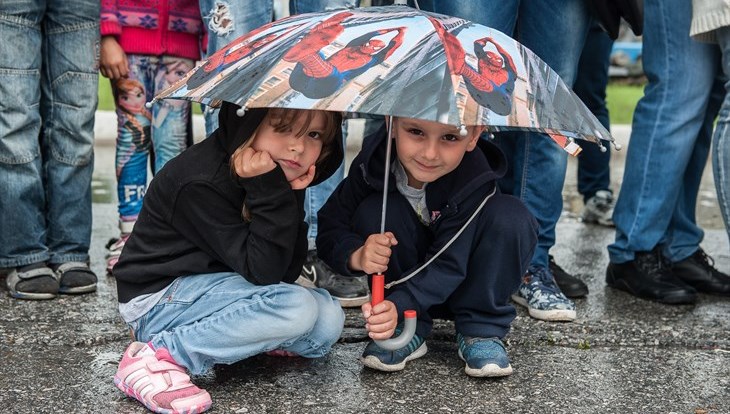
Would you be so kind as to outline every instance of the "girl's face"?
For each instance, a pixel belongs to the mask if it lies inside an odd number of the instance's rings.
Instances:
[[[323,147],[322,136],[325,132],[326,124],[326,118],[321,112],[315,111],[310,123],[306,126],[307,116],[301,116],[286,130],[277,131],[276,125],[278,120],[271,118],[272,111],[263,120],[253,140],[251,147],[257,151],[265,151],[269,153],[273,160],[281,166],[288,181],[295,179],[306,174],[311,165],[315,163],[319,156]]]
[[[129,91],[122,91],[119,96],[118,100],[118,104],[126,110],[131,113],[138,113],[142,112],[143,107],[145,103],[145,96],[143,91],[139,88],[134,88]]]

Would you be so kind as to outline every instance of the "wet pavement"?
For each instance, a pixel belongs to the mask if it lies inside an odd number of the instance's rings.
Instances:
[[[257,357],[229,366],[220,366],[194,381],[213,395],[212,413],[341,413],[378,412],[403,413],[428,412],[480,413],[503,412],[534,413],[730,413],[730,299],[703,295],[697,305],[667,306],[641,300],[604,286],[604,272],[608,261],[605,246],[613,240],[613,230],[581,223],[577,218],[582,204],[575,190],[575,167],[572,161],[564,193],[566,211],[558,225],[558,243],[552,251],[558,263],[584,280],[592,292],[578,302],[578,319],[572,323],[548,323],[531,319],[521,307],[508,339],[508,351],[515,371],[512,376],[499,380],[467,378],[457,354],[452,323],[440,322],[427,342],[430,352],[424,357],[409,364],[404,372],[387,374],[364,369],[357,360],[365,344],[365,334],[358,311],[348,309],[345,333],[330,355],[317,361],[294,358]],[[96,155],[94,225],[91,255],[93,268],[100,276],[98,293],[81,296],[64,296],[45,302],[18,301],[7,296],[4,282],[0,288],[0,405],[13,413],[63,412],[82,413],[145,413],[146,409],[117,390],[111,381],[121,354],[131,339],[117,312],[114,280],[104,275],[104,244],[117,233],[113,169],[113,141],[99,138]],[[707,233],[703,246],[723,271],[730,272],[730,248],[720,219],[709,170],[705,176],[697,212]],[[624,155],[617,156],[612,163],[614,181],[619,187]],[[627,128],[614,128],[619,140],[626,142]]]

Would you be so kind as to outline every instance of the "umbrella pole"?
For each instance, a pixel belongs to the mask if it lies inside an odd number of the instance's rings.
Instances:
[[[376,340],[377,345],[382,348],[390,351],[394,351],[404,347],[409,343],[416,331],[417,319],[416,311],[407,309],[404,313],[404,324],[402,333],[397,337],[385,340]],[[389,182],[389,175],[391,160],[393,133],[393,117],[391,116],[388,121],[386,151],[386,156],[384,176],[383,199],[381,210],[381,219],[380,234],[385,233],[385,224]],[[372,274],[371,295],[371,304],[373,307],[384,300],[384,280],[385,278],[383,274]]]

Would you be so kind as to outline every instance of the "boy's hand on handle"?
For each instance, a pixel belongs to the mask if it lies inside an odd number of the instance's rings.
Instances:
[[[299,190],[304,189],[314,180],[315,174],[315,165],[313,164],[304,175],[302,175],[290,181],[289,181],[291,186],[293,190]]]
[[[385,340],[391,338],[395,332],[398,321],[398,312],[396,307],[393,302],[386,300],[374,306],[369,302],[362,305],[361,309],[366,322],[366,329],[370,338],[376,340]]]
[[[100,57],[100,71],[102,75],[112,80],[115,80],[129,76],[129,66],[126,54],[117,41],[115,37],[111,36],[105,36],[101,38]]]
[[[235,151],[232,157],[232,161],[236,174],[242,178],[247,178],[257,176],[268,172],[274,169],[276,166],[269,153],[264,151],[257,151],[249,147],[243,149],[239,149]]]
[[[378,274],[386,272],[391,254],[391,247],[398,244],[397,240],[392,232],[386,232],[382,234],[379,233],[370,235],[363,246],[353,252],[349,260],[349,267],[354,270],[362,271],[368,274]]]

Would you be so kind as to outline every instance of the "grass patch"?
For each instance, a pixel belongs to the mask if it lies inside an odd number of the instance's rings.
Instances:
[[[630,124],[632,120],[634,109],[639,99],[643,94],[643,85],[630,85],[613,83],[608,86],[607,91],[607,100],[611,124]],[[99,110],[114,111],[114,104],[109,80],[101,76],[99,76]],[[196,114],[201,114],[200,105],[194,103],[192,111]]]

